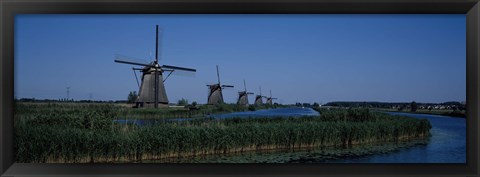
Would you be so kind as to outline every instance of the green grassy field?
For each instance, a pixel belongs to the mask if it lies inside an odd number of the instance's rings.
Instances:
[[[26,104],[18,103],[15,110],[15,145],[17,162],[60,163],[134,162],[141,162],[154,159],[221,154],[269,149],[293,149],[309,147],[329,147],[384,142],[392,142],[429,137],[431,125],[428,121],[399,116],[393,116],[381,113],[375,113],[368,110],[335,110],[317,109],[322,116],[291,118],[255,118],[245,119],[237,118],[217,120],[208,118],[174,122],[166,122],[151,126],[141,126],[117,124],[112,121],[121,117],[149,118],[158,119],[178,114],[177,110],[132,109],[110,104]],[[181,112],[181,114],[197,114]]]

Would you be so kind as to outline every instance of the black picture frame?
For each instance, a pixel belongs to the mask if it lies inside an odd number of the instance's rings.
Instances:
[[[479,0],[327,0],[249,0],[245,1],[225,0],[100,0],[52,0],[40,2],[32,0],[1,0],[0,5],[1,20],[0,27],[0,52],[1,56],[0,71],[1,86],[0,95],[0,175],[5,176],[155,176],[333,176],[473,176],[479,176],[479,122],[480,115],[479,108],[480,93],[479,84],[480,53],[479,46],[480,9]],[[467,60],[466,64],[467,98],[467,164],[462,164],[25,164],[15,163],[14,157],[13,110],[14,80],[14,17],[18,14],[225,14],[233,14],[466,14],[466,24]]]

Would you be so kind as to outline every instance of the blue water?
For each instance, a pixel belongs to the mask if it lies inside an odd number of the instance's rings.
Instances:
[[[165,120],[150,120],[134,119],[120,119],[118,120],[113,120],[113,122],[121,124],[134,124],[140,126],[154,125],[159,123],[163,123],[167,121]]]
[[[392,153],[372,155],[356,159],[340,159],[332,162],[349,163],[466,163],[466,120],[462,118],[458,118],[445,116],[436,115],[418,114],[390,112],[387,114],[407,116],[420,119],[428,119],[432,125],[432,129],[430,131],[432,136],[428,144],[415,146]]]
[[[318,112],[310,108],[279,108],[277,109],[267,109],[255,111],[236,112],[232,113],[220,114],[213,114],[208,117],[211,118],[218,119],[239,118],[245,118],[268,117],[289,117],[312,116],[318,116],[319,114]],[[113,120],[114,122],[122,124],[133,124],[141,126],[152,125],[159,123],[175,121],[181,121],[197,119],[203,119],[201,118],[172,118],[174,119],[158,120],[126,119]]]
[[[290,117],[311,116],[318,116],[319,114],[318,112],[310,108],[281,108],[277,109],[267,109],[255,111],[237,112],[225,114],[217,114],[211,115],[213,118],[220,119],[239,117],[241,118],[256,117]]]
[[[419,144],[388,153],[375,154],[366,156],[351,158],[340,158],[333,160],[329,160],[328,163],[466,163],[466,120],[462,118],[458,118],[445,116],[436,115],[418,114],[389,112],[388,114],[406,116],[421,119],[428,119],[432,126],[431,133],[431,137],[427,144]],[[223,119],[237,117],[249,118],[260,117],[292,116],[296,117],[301,116],[309,116],[320,115],[315,110],[308,108],[282,108],[280,109],[272,109],[255,111],[239,112],[224,114],[216,114],[210,116],[216,119]],[[123,123],[133,123],[139,125],[155,124],[160,122],[153,120],[116,120],[116,122]],[[163,121],[171,121],[192,120],[185,118],[178,119],[162,120]],[[279,156],[274,153],[266,156]]]

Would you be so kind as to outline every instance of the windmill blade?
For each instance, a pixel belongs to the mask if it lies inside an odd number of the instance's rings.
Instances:
[[[175,70],[171,69],[175,72],[172,73],[173,76],[191,77],[196,77],[196,72],[187,71],[183,70]]]
[[[158,108],[158,93],[159,95],[158,84],[159,80],[158,77],[159,79],[158,74],[158,69],[155,69],[154,73],[155,77],[154,76],[155,80],[155,86],[154,84],[155,92],[154,90],[155,100],[154,107],[157,108]]]
[[[196,69],[194,69],[182,67],[167,65],[163,65],[162,68],[164,68],[176,70],[181,70],[185,71],[196,72]]]
[[[166,71],[168,70],[162,70],[165,71],[170,72],[168,74],[163,81],[164,82],[167,80],[174,71],[175,70],[170,70]]]
[[[120,60],[113,60],[117,63],[121,63],[126,64],[136,65],[140,66],[153,67],[153,65],[146,64],[133,62]]]
[[[168,72],[168,74],[164,80],[165,82],[166,80],[170,75],[179,76],[195,77],[196,73],[195,75],[196,72],[193,72],[184,70],[172,69],[168,69],[162,68],[162,71],[167,72]]]
[[[145,59],[138,58],[124,55],[119,54],[115,54],[114,56],[115,60],[120,60],[127,61],[135,63],[148,64],[150,64],[149,60]]]
[[[162,43],[163,29],[157,25],[156,26],[156,46],[155,51],[156,49],[155,55],[155,59],[158,64],[158,60],[160,60],[161,55],[158,53],[161,52],[162,46],[163,46]]]
[[[128,64],[141,66],[145,66],[149,67],[154,65],[142,63],[137,62],[127,61],[128,60],[142,60],[137,58],[131,57],[130,57],[122,55],[116,54],[115,56],[115,60],[113,60],[117,63],[118,63]]]
[[[222,85],[222,87],[233,88],[235,87],[231,85]]]
[[[249,92],[246,94],[253,94],[255,93]]]
[[[158,78],[158,69],[155,69],[155,74],[154,72],[155,78],[155,86],[154,84],[155,92],[154,90],[155,94],[154,94],[155,96],[155,100],[154,107],[157,108],[158,108],[158,81],[159,83]],[[158,25],[156,25],[156,50],[155,55],[156,55],[154,64],[156,65],[154,66],[158,66]]]
[[[132,67],[133,72],[135,76],[135,78],[137,82],[138,87],[140,90],[140,84],[137,77],[135,70],[138,70],[138,68],[134,68]]]
[[[244,84],[245,92],[247,92],[246,83],[245,78],[244,80]]]
[[[218,84],[220,84],[220,78],[219,73],[219,69],[218,65],[216,65],[217,75],[218,80]]]

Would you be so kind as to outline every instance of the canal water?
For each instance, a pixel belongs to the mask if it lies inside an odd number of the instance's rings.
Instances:
[[[466,120],[463,118],[435,115],[419,114],[388,112],[388,114],[406,116],[421,119],[428,119],[433,127],[430,131],[432,136],[427,140],[422,140],[399,143],[394,143],[366,145],[347,147],[322,148],[288,151],[277,150],[271,151],[249,152],[245,153],[216,156],[199,157],[182,159],[173,159],[168,162],[186,162],[193,163],[197,162],[208,163],[240,163],[244,162],[249,163],[466,163]],[[308,108],[283,108],[281,109],[273,109],[245,112],[212,115],[213,118],[220,119],[239,117],[249,118],[269,116],[305,116],[320,115],[315,110]],[[140,125],[148,124],[153,122],[145,122],[141,120],[128,120]],[[120,123],[123,120],[116,120]]]
[[[319,114],[318,112],[310,108],[303,108],[297,107],[295,108],[288,108],[270,109],[266,109],[255,111],[237,112],[225,114],[216,114],[211,116],[214,118],[221,119],[238,117],[242,118],[257,117],[290,117],[311,116],[318,116]]]
[[[268,117],[289,117],[312,116],[318,116],[319,114],[318,112],[310,108],[293,107],[295,108],[289,108],[267,109],[252,111],[238,112],[222,114],[213,114],[208,117],[211,118],[218,119],[239,118],[245,118]],[[201,118],[171,118],[173,119],[159,120],[153,120],[147,119],[149,120],[135,119],[120,119],[113,121],[122,124],[128,123],[129,124],[134,124],[142,126],[153,125],[158,123],[162,123],[166,121],[181,121],[197,119],[203,119]]]
[[[432,136],[427,144],[423,145],[417,145],[391,153],[379,154],[353,159],[338,160],[334,162],[359,163],[466,163],[466,119],[453,117],[436,115],[418,114],[391,112],[387,114],[407,116],[420,119],[428,119],[432,125],[432,129],[430,131]]]

